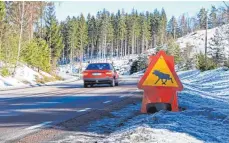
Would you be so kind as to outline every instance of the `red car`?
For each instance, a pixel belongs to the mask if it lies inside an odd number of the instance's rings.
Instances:
[[[110,84],[110,86],[115,87],[113,86],[118,86],[118,79],[119,77],[117,73],[112,65],[113,64],[107,63],[90,63],[87,67],[85,71],[83,73],[83,77],[84,85],[85,89],[89,84],[91,87],[95,84]]]

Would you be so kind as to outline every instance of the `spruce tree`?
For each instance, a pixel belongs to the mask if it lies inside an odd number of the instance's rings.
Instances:
[[[200,29],[205,29],[206,28],[206,24],[207,12],[205,9],[206,8],[201,8],[197,16],[198,18]]]
[[[50,62],[52,66],[52,71],[55,71],[57,64],[57,62],[60,57],[61,52],[64,47],[63,43],[62,36],[60,29],[60,25],[59,27],[55,14],[55,9],[54,5],[51,5],[47,7],[46,14],[45,22],[46,26],[46,35],[45,39],[49,46],[50,50],[50,54],[51,60]]]
[[[209,28],[213,28],[216,27],[218,22],[217,21],[217,10],[215,6],[212,6],[211,8],[211,12],[209,16],[209,26],[208,24]]]

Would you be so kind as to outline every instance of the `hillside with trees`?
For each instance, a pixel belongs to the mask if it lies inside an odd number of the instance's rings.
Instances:
[[[190,49],[193,45],[186,43],[186,48],[181,48],[176,42],[177,39],[199,30],[207,30],[221,26],[229,23],[229,9],[226,3],[220,7],[213,6],[208,10],[203,8],[199,10],[198,14],[191,18],[186,12],[179,17],[174,17],[168,18],[165,9],[151,11],[139,12],[134,8],[131,13],[126,13],[125,10],[120,10],[116,13],[112,13],[105,9],[98,11],[96,15],[92,15],[89,13],[86,17],[82,14],[78,16],[68,17],[63,21],[58,21],[55,14],[55,4],[50,2],[31,2],[27,1],[21,2],[6,2],[0,1],[0,59],[1,75],[4,70],[4,75],[13,74],[18,66],[23,63],[34,68],[38,71],[40,70],[55,74],[58,64],[69,64],[79,63],[82,69],[82,62],[95,59],[105,59],[115,57],[120,58],[134,54],[139,55],[146,52],[150,49],[154,49],[157,51],[164,48],[168,54],[175,56],[175,62],[181,64],[187,63],[187,69],[192,68],[189,64],[193,59],[188,59],[184,57],[190,55]],[[225,37],[220,37],[220,32],[216,33],[215,38],[211,43],[204,45],[205,50],[204,58],[196,58],[195,62],[204,59],[204,63],[209,57],[216,67],[223,65],[217,62],[218,57],[224,58],[224,61],[228,61],[228,53],[219,54],[214,51],[222,52],[224,47],[219,45],[220,39]],[[229,36],[229,28],[225,31]],[[229,63],[224,62],[223,66]],[[205,43],[209,43],[205,38]],[[196,57],[201,57],[201,55],[196,55]]]

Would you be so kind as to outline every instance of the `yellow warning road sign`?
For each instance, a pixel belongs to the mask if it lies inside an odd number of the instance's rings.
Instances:
[[[164,56],[160,56],[160,57],[157,61],[153,67],[150,71],[148,75],[142,85],[145,86],[156,86],[173,87],[178,87],[178,85],[173,75],[163,57]]]

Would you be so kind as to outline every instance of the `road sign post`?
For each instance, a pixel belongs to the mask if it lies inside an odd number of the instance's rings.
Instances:
[[[148,105],[152,104],[165,103],[170,105],[171,107],[171,111],[175,112],[179,110],[178,107],[177,95],[177,91],[181,91],[183,88],[182,84],[179,79],[175,71],[174,66],[174,60],[173,56],[168,56],[164,51],[160,51],[154,56],[150,56],[150,58],[151,62],[149,63],[148,67],[145,72],[145,73],[140,80],[138,84],[138,88],[144,90],[141,112],[143,113],[147,113],[149,108]]]

